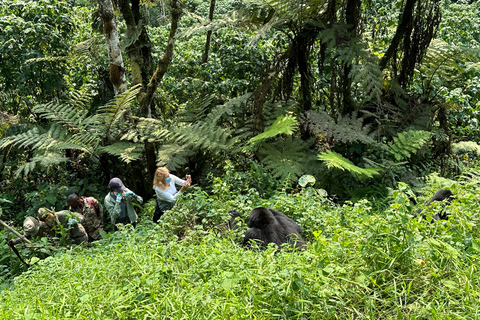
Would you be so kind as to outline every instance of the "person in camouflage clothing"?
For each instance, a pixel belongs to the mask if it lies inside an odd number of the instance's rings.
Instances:
[[[83,218],[83,216],[79,214],[69,214],[67,210],[56,212],[41,207],[38,211],[38,216],[36,217],[29,216],[25,218],[23,225],[24,233],[23,238],[18,238],[9,240],[9,245],[16,245],[23,242],[25,239],[61,236],[61,230],[67,231],[66,235],[73,243],[78,244],[88,241],[88,236],[84,228],[80,222]]]
[[[75,194],[70,194],[67,199],[67,203],[69,206],[71,212],[76,212],[81,214],[85,217],[81,222],[84,227],[85,228],[89,238],[89,241],[94,241],[102,239],[100,234],[103,230],[103,207],[99,201],[92,197],[80,197]]]

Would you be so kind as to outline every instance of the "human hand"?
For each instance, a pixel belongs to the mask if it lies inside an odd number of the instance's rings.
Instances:
[[[186,181],[185,181],[181,189],[182,192],[189,188],[190,186],[190,181],[188,180]]]

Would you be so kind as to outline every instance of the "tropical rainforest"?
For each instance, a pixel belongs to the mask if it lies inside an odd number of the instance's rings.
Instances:
[[[15,0],[0,0],[0,219],[4,224],[0,230],[0,319],[479,319],[480,310],[480,130],[480,2],[470,0]],[[113,227],[107,219],[101,240],[77,246],[57,238],[43,238],[18,246],[20,260],[7,244],[27,216],[35,216],[41,207],[64,211],[69,193],[104,200],[110,178],[117,177],[145,200],[136,207],[139,224]],[[295,250],[268,245],[266,249],[241,247],[250,211],[260,206],[281,211],[300,225],[307,249]],[[152,184],[156,168],[165,166],[178,177],[191,174],[193,183],[156,225],[152,220],[156,200]],[[454,193],[453,201],[424,206],[434,193],[445,188]],[[242,214],[234,231],[229,228],[230,209]],[[435,221],[440,211],[449,219]]]

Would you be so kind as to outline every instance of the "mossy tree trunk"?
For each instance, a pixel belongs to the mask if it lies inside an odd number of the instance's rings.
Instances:
[[[208,60],[209,53],[211,41],[212,31],[210,28],[207,32],[205,47],[201,62],[203,64],[207,62]],[[210,24],[213,20],[213,16],[215,7],[215,0],[211,0],[209,10],[209,18]]]
[[[99,10],[103,25],[110,65],[110,80],[114,87],[115,95],[125,92],[127,88],[124,65],[117,28],[116,18],[114,13],[112,1],[110,0],[98,0]]]

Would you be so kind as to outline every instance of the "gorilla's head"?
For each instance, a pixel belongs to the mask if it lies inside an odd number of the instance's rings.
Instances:
[[[266,208],[262,207],[259,207],[252,210],[249,216],[248,222],[248,226],[251,228],[257,228],[262,229],[270,225],[276,224],[277,222],[274,216],[270,210]]]

